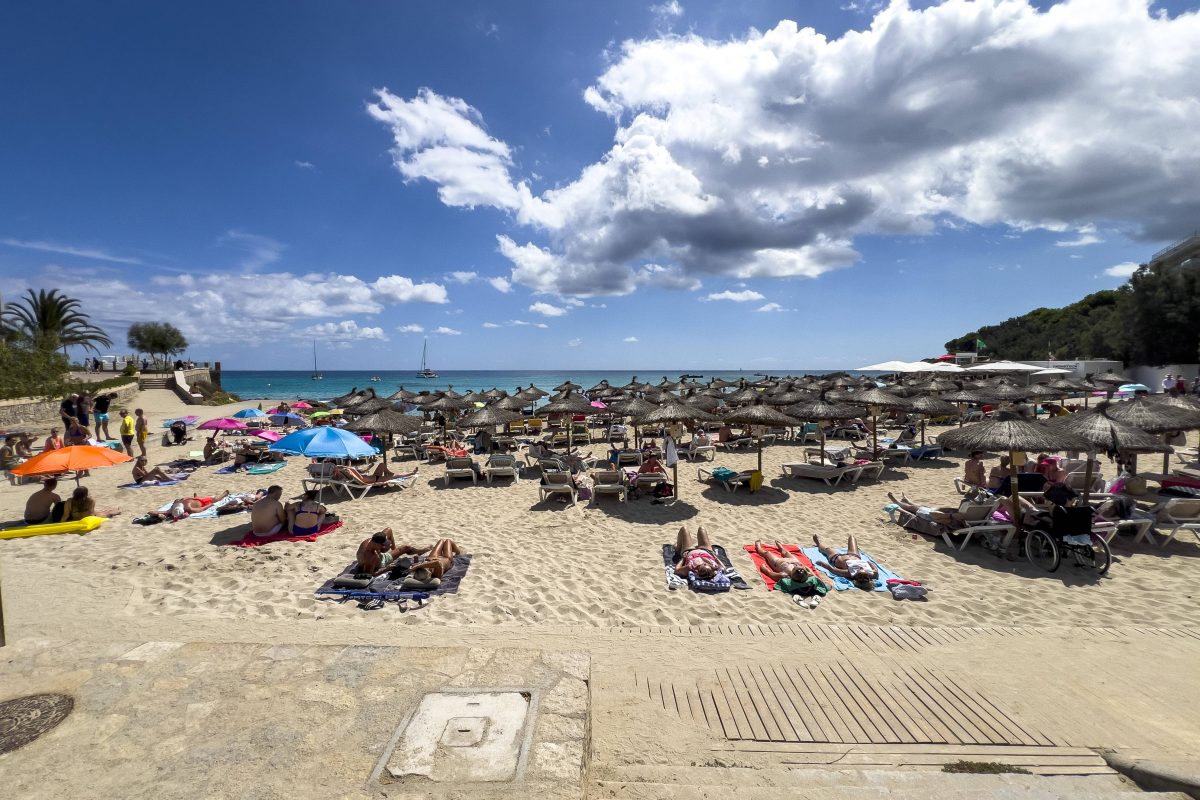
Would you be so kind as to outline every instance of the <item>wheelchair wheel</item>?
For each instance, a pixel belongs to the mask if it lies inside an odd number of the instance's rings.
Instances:
[[[1061,556],[1059,549],[1053,538],[1043,531],[1036,529],[1028,531],[1025,542],[1026,555],[1031,564],[1039,567],[1048,572],[1053,572],[1059,568]]]
[[[1093,534],[1090,537],[1092,542],[1091,547],[1077,547],[1073,549],[1077,563],[1086,568],[1094,570],[1099,575],[1106,574],[1111,564],[1111,551],[1101,536]]]

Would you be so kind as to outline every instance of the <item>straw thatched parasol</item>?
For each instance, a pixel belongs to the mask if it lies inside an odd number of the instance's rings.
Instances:
[[[473,391],[462,396],[462,400],[473,403],[485,403],[491,398],[485,394]]]
[[[393,408],[393,401],[383,398],[375,397],[360,402],[346,408],[344,413],[348,416],[360,416],[374,413],[385,409],[389,409]]]
[[[1147,432],[1164,434],[1200,428],[1200,413],[1171,405],[1147,396],[1139,396],[1127,401],[1107,405],[1105,413],[1111,418],[1133,426]],[[1169,456],[1164,455],[1164,473],[1169,472]]]
[[[718,417],[693,406],[685,405],[677,401],[671,401],[664,405],[635,420],[636,425],[663,424],[678,422],[706,423],[719,421]],[[678,474],[678,459],[672,466],[673,474],[673,500],[677,500],[679,495]]]
[[[1088,442],[1078,435],[1040,423],[1008,418],[998,418],[977,423],[942,434],[939,438],[939,443],[948,448],[970,451],[996,449],[1008,451],[1010,456],[1010,485],[1012,517],[1017,536],[1021,531],[1021,517],[1017,471],[1019,465],[1017,452],[1034,451],[1058,452],[1088,449]]]
[[[360,417],[347,424],[344,429],[354,432],[364,432],[368,431],[381,434],[394,435],[401,435],[416,432],[422,428],[423,422],[421,418],[394,410],[391,406]]]
[[[333,398],[330,402],[336,406],[341,406],[358,396],[358,391],[355,386],[350,392]]]
[[[852,393],[847,399],[851,403],[868,405],[872,420],[872,453],[878,452],[877,420],[879,412],[882,408],[908,408],[912,401],[877,388],[872,388]]]
[[[1089,380],[1094,383],[1099,383],[1121,385],[1131,383],[1131,381],[1128,377],[1117,374],[1111,371],[1107,371],[1098,375],[1091,375],[1087,376]]]
[[[1029,387],[1022,386],[1018,386],[1008,383],[998,383],[977,390],[977,393],[991,400],[1008,402],[1027,399],[1030,395],[1028,391]]]
[[[800,421],[764,403],[763,398],[758,398],[751,404],[734,410],[723,418],[726,422],[742,425],[752,425],[794,427],[802,424]],[[762,473],[762,450],[761,437],[756,437],[758,453],[758,471]]]
[[[361,403],[371,399],[375,399],[377,395],[374,388],[369,388],[355,394],[344,402],[337,404],[344,408],[351,408]]]
[[[725,402],[730,405],[750,403],[759,398],[760,394],[755,388],[745,386],[732,393],[724,396]]]
[[[688,391],[684,396],[679,399],[681,403],[706,411],[711,412],[715,410],[719,404],[716,399],[697,391],[693,389]]]
[[[829,402],[823,393],[818,400],[797,404],[786,408],[786,413],[799,420],[812,421],[847,419],[854,418],[860,412],[856,407],[848,405]],[[818,430],[820,434],[821,450],[824,455],[826,440],[824,426],[818,424]]]
[[[479,428],[494,427],[498,425],[504,425],[522,419],[522,415],[518,412],[506,409],[497,404],[492,404],[479,409],[460,420],[459,425],[469,428]]]
[[[406,390],[403,386],[400,386],[397,391],[388,397],[387,399],[394,401],[403,401],[407,402],[410,401],[417,396],[416,393]]]
[[[1170,451],[1170,448],[1150,434],[1135,427],[1111,418],[1106,413],[1111,406],[1101,404],[1094,411],[1077,413],[1048,420],[1047,426],[1070,433],[1086,440],[1090,445],[1085,476],[1084,503],[1089,500],[1092,474],[1092,453],[1096,448],[1111,453],[1122,451],[1143,452]]]
[[[925,446],[926,416],[940,416],[956,414],[959,410],[957,406],[945,400],[939,398],[926,396],[914,399],[909,408],[913,411],[921,415],[921,447]]]
[[[519,412],[530,404],[518,397],[504,397],[493,404],[502,409]]]
[[[568,380],[553,389],[556,392],[563,392],[582,389],[581,385],[572,382]]]

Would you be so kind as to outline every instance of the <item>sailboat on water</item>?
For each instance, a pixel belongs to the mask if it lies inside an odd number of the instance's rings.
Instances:
[[[429,379],[438,378],[439,374],[427,367],[427,336],[424,341],[422,352],[421,368],[415,377]]]
[[[317,358],[316,341],[314,338],[313,345],[313,354],[314,370],[311,379],[314,380],[323,380],[323,374],[318,371],[317,364]]]

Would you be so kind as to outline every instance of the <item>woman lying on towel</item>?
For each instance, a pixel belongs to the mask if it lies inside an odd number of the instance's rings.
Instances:
[[[829,588],[792,554],[785,547],[781,541],[775,541],[776,549],[782,556],[766,549],[761,541],[756,541],[754,546],[757,553],[766,563],[760,567],[761,573],[775,582],[776,589],[789,594],[806,596],[824,596]]]
[[[686,579],[691,583],[698,581],[706,582],[718,586],[730,586],[730,580],[724,571],[722,564],[715,554],[706,529],[702,526],[698,527],[697,538],[693,539],[686,526],[681,526],[677,537],[676,552],[679,557],[679,562],[675,568],[676,575]]]
[[[852,533],[848,538],[847,553],[841,554],[823,546],[818,535],[813,536],[814,543],[827,562],[818,562],[817,566],[827,569],[831,573],[850,580],[860,589],[871,590],[879,577],[878,570],[871,562],[863,557],[857,545],[856,539]]]

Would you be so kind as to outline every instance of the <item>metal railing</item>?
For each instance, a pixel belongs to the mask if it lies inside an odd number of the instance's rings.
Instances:
[[[1180,248],[1195,239],[1200,238],[1200,229],[1166,247],[1153,254],[1149,259],[1147,263],[1153,263],[1172,251]]]

